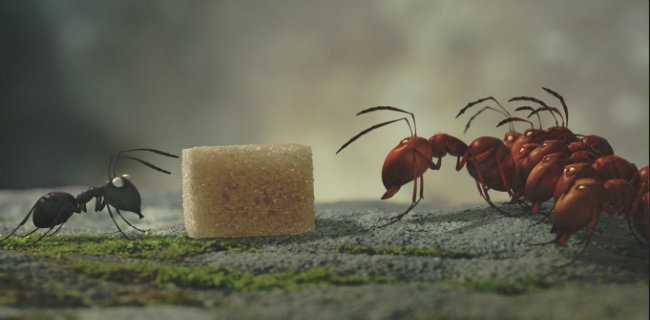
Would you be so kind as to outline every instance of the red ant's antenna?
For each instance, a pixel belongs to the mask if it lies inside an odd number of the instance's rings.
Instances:
[[[386,110],[400,112],[410,114],[413,120],[413,131],[410,124],[410,123],[406,117],[400,118],[374,125],[362,131],[358,134],[353,137],[338,149],[336,153],[337,154],[346,147],[360,137],[373,130],[398,121],[402,120],[406,121],[407,125],[409,126],[409,130],[412,136],[417,136],[417,131],[415,121],[414,114],[410,112],[394,107],[388,106],[376,106],[378,107],[373,107],[363,110],[356,114],[357,116],[363,114],[376,111],[382,110]]]

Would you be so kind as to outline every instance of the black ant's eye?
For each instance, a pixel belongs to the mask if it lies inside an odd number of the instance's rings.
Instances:
[[[116,177],[112,179],[111,183],[114,187],[119,188],[123,187],[124,183],[124,182],[121,177]]]
[[[122,175],[121,177],[126,180],[130,181],[131,179],[130,175],[126,174],[122,174]]]

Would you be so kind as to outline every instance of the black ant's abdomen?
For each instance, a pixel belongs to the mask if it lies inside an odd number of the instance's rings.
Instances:
[[[34,206],[33,219],[34,225],[39,228],[49,228],[67,221],[73,213],[78,208],[76,198],[67,192],[50,192],[38,200]]]

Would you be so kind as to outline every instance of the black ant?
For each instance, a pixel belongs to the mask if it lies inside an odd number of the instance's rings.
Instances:
[[[108,170],[108,180],[100,187],[91,187],[74,197],[71,193],[57,191],[51,192],[39,198],[26,216],[14,230],[0,241],[0,243],[14,234],[20,227],[24,225],[32,214],[36,229],[24,235],[29,235],[41,228],[50,228],[33,243],[34,244],[44,238],[58,225],[58,227],[51,235],[56,234],[67,220],[75,213],[87,212],[86,204],[95,197],[95,211],[99,212],[106,206],[110,216],[118,230],[125,238],[129,239],[116,222],[111,207],[115,210],[116,214],[130,226],[141,232],[146,232],[136,227],[123,217],[120,210],[132,212],[138,215],[140,219],[144,217],[141,213],[141,199],[138,191],[128,174],[116,175],[116,169],[119,159],[125,158],[137,161],[153,169],[167,174],[171,173],[141,159],[123,154],[128,152],[139,151],[146,151],[169,157],[178,158],[178,156],[154,149],[140,148],[118,152],[110,158]]]

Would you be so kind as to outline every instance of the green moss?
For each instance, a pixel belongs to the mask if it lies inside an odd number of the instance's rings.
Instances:
[[[78,319],[77,315],[70,311],[54,311],[50,310],[46,311],[34,310],[30,310],[28,311],[13,315],[3,315],[1,319],[6,320],[69,320],[74,320]]]
[[[453,250],[438,248],[425,248],[405,246],[384,247],[374,248],[370,246],[364,245],[343,244],[338,246],[333,251],[337,253],[352,254],[383,255],[399,255],[410,256],[431,257],[454,258],[472,258],[474,255],[469,251]]]
[[[151,289],[143,288],[134,289],[133,285],[124,285],[108,296],[101,295],[98,300],[91,294],[75,289],[58,290],[49,286],[43,285],[39,282],[33,283],[16,273],[0,276],[0,306],[9,306],[21,308],[35,307],[40,308],[63,308],[97,306],[125,306],[158,305],[167,304],[203,306],[204,302],[194,294],[177,290],[163,290],[156,288]],[[58,274],[56,272],[49,275],[56,277],[63,276],[69,278],[70,274]]]
[[[373,283],[388,283],[398,281],[393,277],[375,277],[367,278],[344,274],[328,268],[314,268],[300,272],[288,271],[280,273],[255,275],[248,273],[242,273],[217,267],[197,267],[166,265],[157,265],[144,262],[132,264],[107,263],[103,261],[83,259],[72,259],[60,262],[63,267],[86,275],[105,280],[133,284],[144,284],[198,288],[205,288],[228,289],[240,291],[253,291],[277,289],[290,289],[319,286],[346,285],[357,285]]]
[[[122,258],[140,258],[167,261],[180,261],[188,257],[204,253],[221,251],[234,252],[255,252],[258,248],[257,244],[249,239],[231,240],[215,240],[193,239],[185,235],[177,237],[173,236],[148,235],[130,240],[96,235],[81,234],[79,235],[57,235],[45,238],[33,245],[32,244],[38,237],[34,235],[23,237],[10,237],[0,245],[0,249],[48,255],[69,255],[67,254],[98,256],[114,256]]]
[[[102,306],[132,306],[155,305],[184,305],[203,306],[203,301],[191,295],[177,291],[164,292],[151,290],[126,291],[118,292],[110,297],[101,299],[101,301],[93,301],[91,298],[83,297],[80,291],[74,289],[61,291],[55,291],[51,289],[43,288],[0,288],[0,306],[8,306],[25,308],[26,307],[52,308]]]
[[[86,300],[82,299],[78,290],[74,290],[54,291],[53,289],[35,288],[10,288],[4,287],[0,289],[0,306],[28,307],[33,306],[53,308],[68,307],[81,307],[89,305]]]
[[[177,290],[163,291],[145,290],[133,291],[123,290],[122,292],[118,292],[108,300],[102,302],[102,306],[134,306],[157,305],[174,305],[197,306],[204,306],[204,302],[192,294],[185,292],[181,292]]]
[[[476,291],[483,292],[489,292],[507,295],[514,295],[523,294],[535,291],[549,288],[552,284],[548,281],[536,276],[528,276],[524,278],[509,281],[499,280],[488,280],[466,281],[450,281],[449,283],[453,286],[465,288]]]

